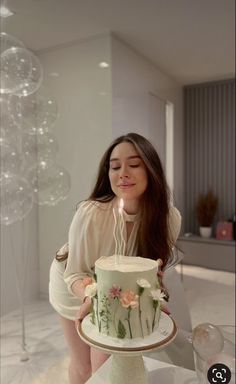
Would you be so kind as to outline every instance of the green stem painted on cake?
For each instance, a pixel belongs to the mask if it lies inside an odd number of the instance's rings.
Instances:
[[[141,294],[139,297],[139,317],[141,332],[143,339],[144,337],[142,322],[142,318],[141,303]]]
[[[108,336],[109,334],[109,323],[111,320],[110,304],[109,301],[108,297],[105,295],[104,295],[100,303],[100,309],[99,314],[100,318],[101,328],[105,328]]]
[[[130,323],[130,319],[131,307],[128,307],[128,319],[127,317],[128,326],[131,340],[133,338],[132,335],[131,327]]]
[[[113,322],[114,328],[116,333],[118,333],[118,327],[116,327],[116,320],[115,322],[116,317],[116,313],[118,308],[119,302],[117,301],[114,311],[113,316]],[[118,298],[117,299],[118,301]]]
[[[101,332],[101,320],[100,322],[99,317],[98,302],[98,298],[96,294],[95,298],[96,296],[96,310],[97,320],[98,324],[99,332]]]
[[[158,306],[158,301],[154,300],[153,300],[154,316],[153,315],[152,327],[152,331],[153,333],[156,321],[156,314]]]

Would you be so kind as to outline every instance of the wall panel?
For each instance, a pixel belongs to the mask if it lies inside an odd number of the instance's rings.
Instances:
[[[189,232],[198,233],[198,228],[195,210],[196,203],[199,193],[205,193],[211,188],[219,198],[219,207],[216,220],[226,220],[230,218],[235,210],[235,82],[233,79],[214,83],[208,83],[184,87],[184,104],[185,146],[185,200],[186,204],[185,209],[185,232]]]

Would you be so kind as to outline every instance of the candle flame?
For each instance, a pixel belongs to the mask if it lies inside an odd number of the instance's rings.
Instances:
[[[122,197],[119,202],[119,213],[121,214],[124,207],[124,201]]]

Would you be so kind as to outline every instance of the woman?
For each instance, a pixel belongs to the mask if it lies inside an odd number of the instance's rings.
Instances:
[[[172,251],[180,229],[181,218],[177,209],[170,206],[169,192],[160,160],[158,155],[151,143],[143,137],[132,132],[116,139],[106,151],[101,161],[94,190],[88,199],[80,204],[74,217],[69,232],[69,247],[68,258],[60,263],[56,260],[52,263],[50,282],[50,300],[55,309],[59,312],[64,333],[69,347],[70,357],[69,375],[71,384],[81,384],[106,360],[108,356],[91,348],[80,339],[75,329],[74,320],[81,320],[88,314],[91,303],[89,298],[85,296],[84,278],[93,275],[95,261],[100,257],[114,255],[115,247],[115,240],[113,234],[114,225],[113,208],[117,207],[119,198],[124,199],[124,208],[125,226],[123,235],[125,239],[125,255],[135,255],[155,259],[161,258],[163,271],[170,262]],[[66,252],[65,248],[60,251],[58,257],[63,257]],[[66,283],[68,290],[64,288]]]

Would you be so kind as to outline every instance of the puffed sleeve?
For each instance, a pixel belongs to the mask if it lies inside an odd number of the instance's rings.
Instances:
[[[94,220],[93,219],[95,206],[90,202],[82,202],[79,206],[73,219],[69,231],[69,250],[66,268],[63,276],[69,291],[73,296],[74,294],[71,289],[72,284],[77,280],[82,279],[93,274],[93,269],[97,253],[99,238]]]
[[[177,208],[173,206],[171,206],[169,212],[168,222],[170,241],[172,246],[174,246],[178,238],[180,231],[181,227],[181,223],[182,219],[181,215]]]

